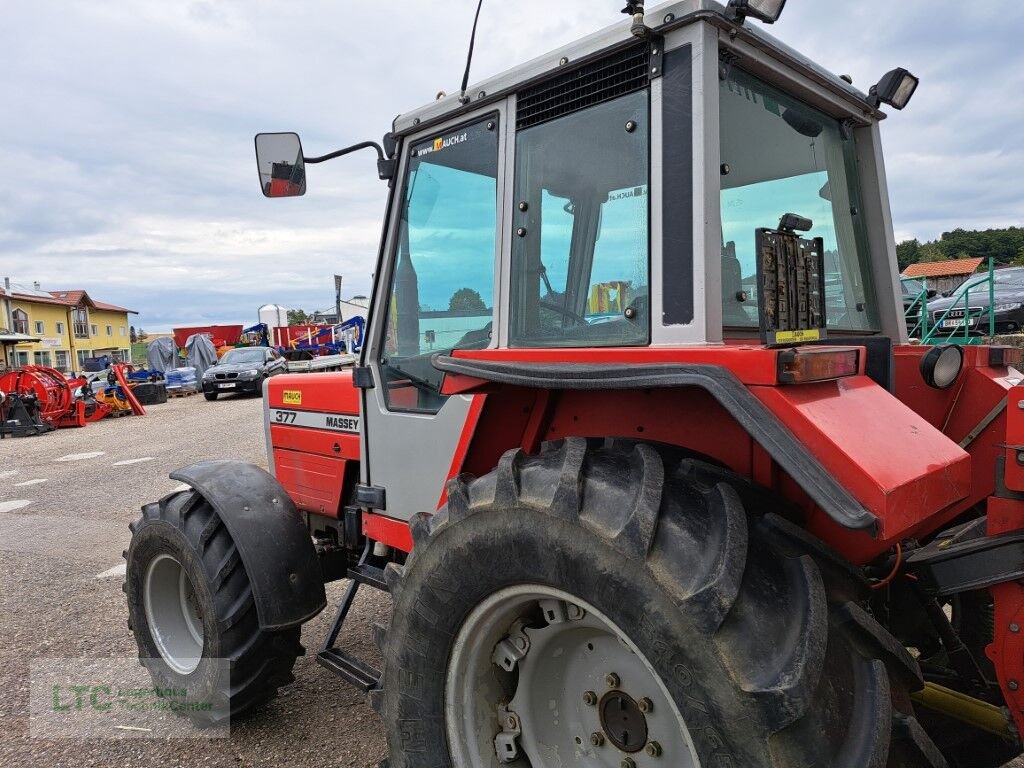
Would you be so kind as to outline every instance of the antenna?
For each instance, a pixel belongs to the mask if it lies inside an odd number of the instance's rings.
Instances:
[[[466,93],[470,72],[474,48],[476,32],[483,0],[479,0],[474,18],[468,52],[466,66],[461,86],[461,90],[459,100],[461,104],[467,104],[470,100]]]
[[[645,24],[645,0],[629,0],[621,13],[632,16],[631,34],[639,38],[644,38],[648,37],[651,31]]]

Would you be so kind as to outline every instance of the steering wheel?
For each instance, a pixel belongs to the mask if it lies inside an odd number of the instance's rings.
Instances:
[[[540,300],[537,306],[559,313],[565,318],[569,318],[575,321],[579,325],[586,325],[587,321],[585,317],[555,303]]]

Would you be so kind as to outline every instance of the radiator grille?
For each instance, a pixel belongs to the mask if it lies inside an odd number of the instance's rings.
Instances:
[[[649,82],[650,55],[648,46],[644,45],[625,50],[581,68],[567,72],[519,93],[517,101],[517,129],[522,130],[586,108],[645,88]]]

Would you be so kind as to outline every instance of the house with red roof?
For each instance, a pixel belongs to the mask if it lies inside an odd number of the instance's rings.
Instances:
[[[978,270],[984,259],[978,258],[955,259],[931,262],[926,262],[909,265],[903,272],[901,276],[922,279],[927,289],[932,289],[941,294],[946,294],[954,290]]]
[[[0,357],[0,368],[31,364],[50,366],[66,372],[83,370],[85,359],[108,356],[112,361],[131,361],[130,315],[138,313],[134,310],[93,299],[84,289],[46,291],[36,282],[30,287],[5,280],[0,287],[0,333],[11,339],[11,343],[5,342]]]

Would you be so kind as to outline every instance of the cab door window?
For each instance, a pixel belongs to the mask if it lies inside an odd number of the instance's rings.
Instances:
[[[380,362],[389,409],[437,412],[446,398],[439,394],[441,375],[431,364],[432,355],[459,349],[479,349],[489,346],[492,336],[494,270],[497,253],[498,169],[498,119],[496,115],[459,128],[450,129],[411,146],[404,186],[384,340]]]
[[[648,305],[649,281],[649,97],[645,89],[520,131],[516,138],[515,237],[512,253],[512,298],[510,337],[514,347],[582,347],[648,344],[650,333]]]

